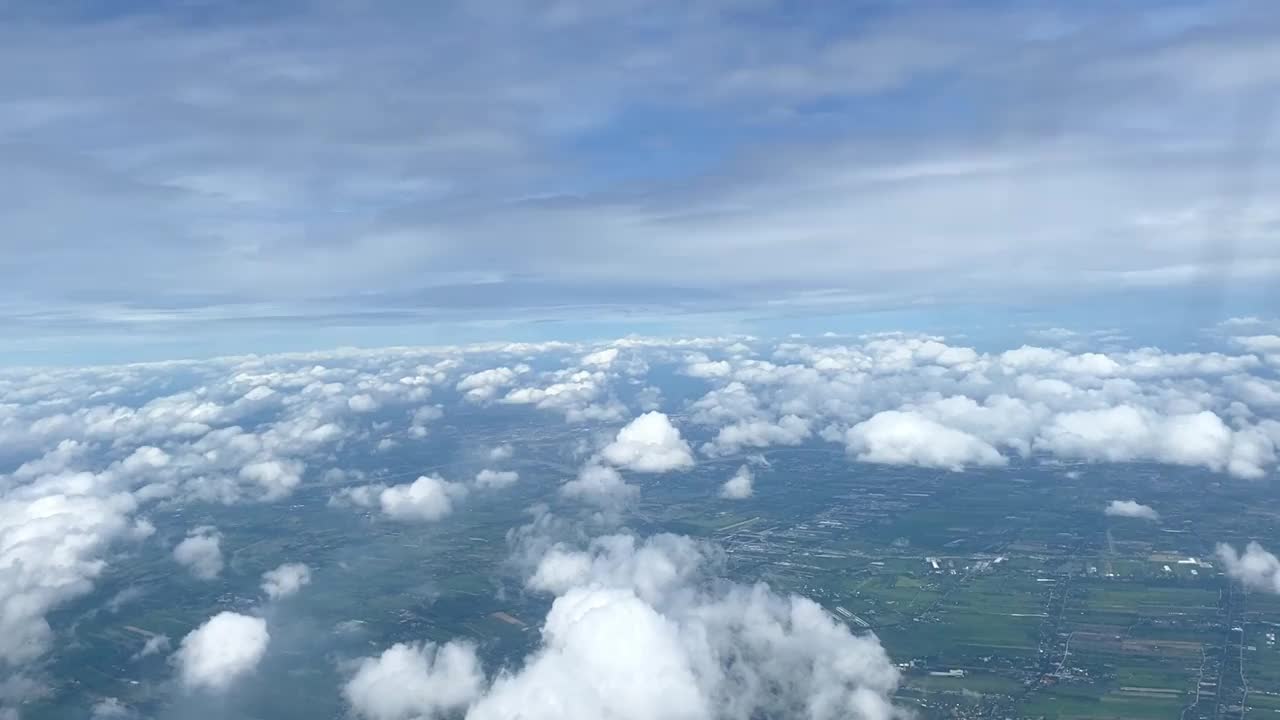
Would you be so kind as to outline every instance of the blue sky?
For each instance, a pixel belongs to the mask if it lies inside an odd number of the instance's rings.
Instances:
[[[976,334],[1068,324],[1085,330],[1132,325],[1167,343],[1229,315],[1274,313],[1280,258],[1275,99],[1280,82],[1280,10],[1270,3],[807,3],[748,0],[567,2],[126,3],[0,3],[0,327],[8,340],[0,363],[75,363],[362,345],[616,336],[627,333],[850,331],[888,327]]]

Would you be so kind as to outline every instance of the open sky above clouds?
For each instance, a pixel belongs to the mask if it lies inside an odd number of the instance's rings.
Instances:
[[[1236,314],[1268,314],[1280,265],[1275,99],[1280,83],[1280,10],[1266,2],[1143,2],[811,3],[760,0],[493,2],[90,3],[9,1],[0,3],[0,318],[5,363],[73,363],[374,344],[790,329],[817,322],[939,331],[1017,323],[1111,327],[1121,319],[1161,326],[1164,338]]]

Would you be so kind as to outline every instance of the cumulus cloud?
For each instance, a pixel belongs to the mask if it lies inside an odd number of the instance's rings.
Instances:
[[[597,464],[588,464],[581,468],[575,479],[566,482],[562,485],[560,491],[564,496],[597,505],[606,508],[615,508],[632,501],[639,496],[639,488],[626,482],[618,471],[610,467]]]
[[[510,444],[504,444],[492,447],[489,451],[488,456],[489,460],[493,462],[502,462],[511,459],[514,454],[514,450]]]
[[[441,418],[444,414],[443,408],[438,405],[427,405],[415,409],[411,414],[411,423],[408,432],[411,437],[420,438],[425,437],[428,433],[427,425],[432,422]]]
[[[996,449],[986,442],[968,433],[945,426],[916,412],[883,411],[849,429],[845,436],[847,451],[861,461],[885,464],[912,465],[953,470],[959,470],[967,466],[1003,466],[1007,461]]]
[[[748,465],[741,465],[732,477],[721,486],[720,496],[727,499],[744,499],[750,497],[753,493],[754,473]]]
[[[608,367],[613,364],[618,355],[619,349],[610,347],[586,355],[581,358],[582,364],[587,366]]]
[[[1274,554],[1267,551],[1257,542],[1250,542],[1243,553],[1239,553],[1230,545],[1223,543],[1217,544],[1217,554],[1223,563],[1226,574],[1230,577],[1239,581],[1247,587],[1273,593],[1280,593],[1280,559]]]
[[[500,390],[513,384],[519,376],[529,371],[529,366],[519,365],[513,368],[504,366],[492,368],[470,374],[462,378],[455,386],[456,390],[464,393],[464,397],[470,402],[481,403],[489,401],[496,397]]]
[[[1280,335],[1253,335],[1249,336],[1237,336],[1232,339],[1235,343],[1250,352],[1267,355],[1280,354]]]
[[[542,558],[530,580],[530,587],[556,594],[541,630],[542,645],[516,667],[500,672],[466,707],[468,720],[495,720],[517,717],[534,720],[701,718],[805,717],[814,720],[887,720],[899,715],[890,702],[900,676],[874,635],[856,635],[816,604],[802,597],[778,595],[764,585],[745,586],[713,581],[708,575],[709,551],[688,538],[663,534],[642,542],[631,536],[598,537],[585,551],[556,545]],[[387,714],[373,718],[434,717],[439,710],[427,701],[398,703],[408,692],[397,691]],[[439,667],[415,660],[412,647],[395,651],[416,668],[404,676],[423,678],[422,687],[430,686]],[[458,686],[471,692],[470,674]],[[462,691],[448,697],[462,705]],[[469,655],[456,664],[471,668]],[[361,667],[380,662],[370,657]]]
[[[1135,518],[1155,521],[1159,519],[1159,513],[1153,508],[1147,505],[1139,503],[1135,500],[1111,500],[1104,510],[1106,516]]]
[[[49,611],[92,590],[94,580],[107,568],[102,556],[114,541],[136,537],[130,517],[137,503],[128,493],[114,493],[104,486],[105,478],[88,473],[63,472],[18,487],[6,486],[0,498],[0,605],[0,664],[18,665],[35,659],[48,650],[53,633],[45,618]]]
[[[467,487],[461,483],[449,482],[435,474],[419,476],[414,482],[390,486],[380,485],[367,485],[344,489],[334,496],[336,502],[346,502],[363,507],[378,507],[382,513],[394,519],[405,521],[436,521],[452,513],[455,503],[467,495]]]
[[[732,365],[726,361],[712,361],[704,357],[695,359],[687,363],[683,369],[684,374],[697,378],[721,378],[729,376],[732,372]]]
[[[1274,462],[1274,449],[1269,439],[1255,432],[1235,432],[1211,411],[1163,415],[1152,410],[1130,405],[1118,405],[1102,409],[1074,411],[1059,414],[1041,431],[1036,441],[1036,448],[1046,450],[1062,457],[1110,461],[1151,460],[1181,465],[1200,466],[1216,471],[1227,471],[1243,477],[1259,477],[1266,473],[1263,466]]]
[[[751,420],[732,424],[721,428],[713,440],[703,445],[701,450],[712,455],[723,455],[735,453],[744,448],[763,448],[775,445],[795,446],[800,444],[810,436],[811,431],[809,422],[795,415],[785,415],[776,422],[761,420]]]
[[[311,572],[309,567],[302,563],[286,563],[263,573],[261,587],[268,597],[273,600],[284,598],[294,594],[311,581]]]
[[[477,473],[475,480],[475,485],[480,488],[487,489],[498,489],[510,486],[518,481],[520,475],[515,471],[498,471],[490,469],[483,469]]]
[[[264,619],[227,611],[216,614],[185,637],[174,657],[183,684],[188,688],[212,691],[224,691],[236,680],[256,667],[266,652],[270,637]]]
[[[606,395],[610,375],[597,365],[594,369],[569,369],[549,374],[549,383],[539,387],[523,387],[512,389],[500,401],[507,404],[531,404],[540,409],[560,411],[569,422],[610,422],[622,418],[626,409],[614,399]]]
[[[295,461],[273,459],[251,463],[243,467],[239,474],[245,480],[262,487],[262,500],[274,500],[289,495],[301,481],[302,463]]]
[[[367,393],[361,393],[350,397],[347,401],[349,409],[358,413],[368,413],[377,410],[380,406],[376,399]]]
[[[174,548],[173,556],[178,563],[186,567],[193,576],[202,580],[213,580],[219,576],[224,566],[224,562],[220,545],[222,537],[214,526],[201,526],[192,529],[186,538]]]
[[[651,411],[637,417],[618,432],[613,442],[604,447],[600,454],[604,460],[616,466],[623,467],[637,472],[658,473],[690,468],[695,464],[690,447],[666,415],[660,412]]]
[[[368,720],[431,720],[447,715],[467,706],[482,692],[484,676],[473,645],[457,642],[450,642],[440,646],[429,643],[418,645],[399,643],[385,650],[379,657],[362,659],[343,689],[343,694],[357,715]]]

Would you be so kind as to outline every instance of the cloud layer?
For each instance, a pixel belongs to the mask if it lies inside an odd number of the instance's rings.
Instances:
[[[1273,386],[1280,386],[1265,319],[1206,329],[1216,348],[1177,353],[1150,347],[1073,347],[1031,345],[984,351],[947,338],[901,333],[771,340],[740,336],[672,339],[631,337],[603,343],[511,343],[448,347],[349,350],[126,366],[0,371],[0,563],[0,660],[6,678],[41,670],[59,629],[48,625],[56,610],[89,593],[145,542],[199,578],[223,577],[225,541],[202,517],[240,503],[267,504],[271,513],[318,492],[384,523],[437,523],[510,494],[549,490],[539,501],[611,522],[638,504],[652,478],[691,483],[709,502],[746,495],[742,477],[775,446],[830,450],[852,462],[910,465],[958,472],[1062,461],[1163,463],[1199,470],[1207,482],[1249,482],[1274,476],[1280,435]],[[524,437],[495,436],[476,440],[456,463],[380,467],[386,448],[407,448],[462,425],[478,413],[495,413],[532,423],[563,424],[553,435],[569,437],[549,486],[532,468],[525,477]],[[534,588],[560,597],[598,582],[614,593],[599,600],[622,613],[649,613],[624,596],[629,590],[667,623],[688,621],[654,594],[655,579],[601,582],[595,558],[606,551],[561,548],[559,566],[550,554]],[[1266,550],[1248,548],[1231,563],[1241,578],[1267,587]],[[282,597],[301,583],[302,573],[263,578],[267,597]],[[182,508],[183,521],[158,534],[149,520]],[[500,368],[513,369],[498,384],[461,381]],[[355,468],[344,463],[353,453],[372,460]],[[679,575],[678,552],[662,551]],[[498,389],[478,399],[470,391],[493,385]],[[235,577],[205,587],[216,592]]]
[[[379,657],[362,660],[345,691],[357,714],[377,720],[435,716],[448,709],[465,706],[468,720],[511,718],[574,720],[594,718],[716,718],[742,720],[762,716],[794,716],[825,720],[840,718],[883,720],[899,716],[889,701],[899,676],[874,636],[857,636],[808,599],[776,594],[764,585],[704,584],[709,550],[681,536],[661,535],[643,541],[624,534],[597,538],[583,551],[557,544],[538,562],[528,582],[531,588],[556,594],[541,631],[542,646],[519,665],[480,684],[472,646],[451,644],[441,647],[396,645]]]

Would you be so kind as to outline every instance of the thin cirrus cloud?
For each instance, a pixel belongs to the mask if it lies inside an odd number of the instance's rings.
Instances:
[[[951,301],[993,303],[1167,287],[1260,288],[1280,270],[1274,196],[1275,154],[1261,141],[1247,148],[1250,109],[1280,84],[1272,60],[1277,19],[1262,5],[1217,6],[1189,20],[1178,9],[1124,5],[1096,9],[1073,3],[951,11],[943,6],[896,6],[865,15],[852,6],[815,4],[787,14],[730,3],[658,3],[638,18],[622,3],[516,4],[499,13],[462,3],[430,8],[394,1],[365,4],[295,4],[268,11],[141,3],[105,15],[79,6],[9,3],[0,12],[0,80],[8,90],[0,130],[0,235],[9,242],[0,271],[0,327],[32,352],[93,352],[127,328],[188,349],[215,337],[269,343],[275,331],[304,328],[335,343],[391,337],[367,328],[447,323],[538,332],[533,321],[636,317],[671,323],[676,313],[737,313],[740,317]]]

